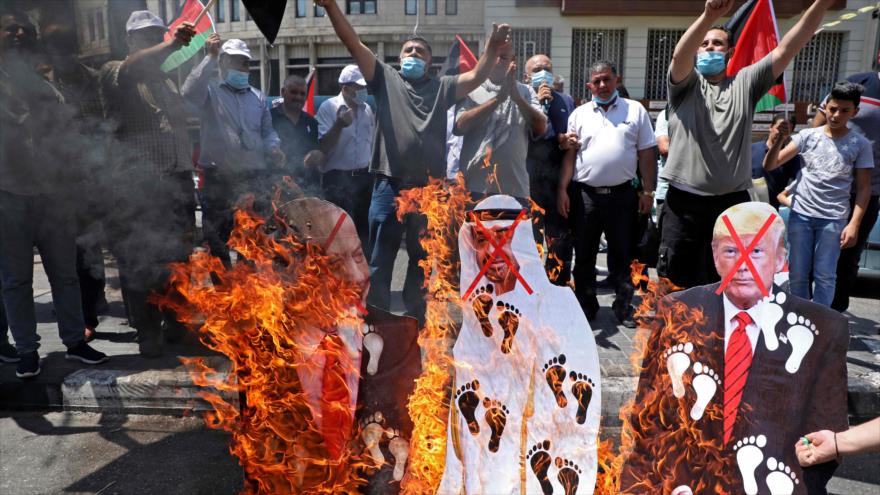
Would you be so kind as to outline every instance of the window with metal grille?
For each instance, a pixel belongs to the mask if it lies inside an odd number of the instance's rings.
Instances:
[[[684,33],[684,30],[668,29],[649,29],[647,50],[645,84],[645,98],[655,100],[665,100],[667,96],[667,72],[677,42]]]
[[[376,7],[376,0],[347,0],[347,14],[374,14],[377,12]]]
[[[528,59],[537,54],[544,54],[551,57],[551,46],[552,28],[528,28],[526,29],[513,29],[512,36],[513,46],[520,78],[524,72],[525,68],[525,64]]]
[[[792,101],[820,102],[830,91],[838,78],[838,70],[841,56],[844,37],[844,33],[823,31],[813,37],[803,50],[795,57],[792,81]]]
[[[457,4],[458,6],[457,0],[446,0],[445,9],[446,16],[447,15],[457,15]]]
[[[587,72],[590,65],[599,60],[607,60],[615,64],[619,75],[623,76],[623,69],[626,29],[592,29],[574,28],[572,33],[571,82],[569,92],[577,99],[583,99],[591,97],[586,85],[588,78]]]

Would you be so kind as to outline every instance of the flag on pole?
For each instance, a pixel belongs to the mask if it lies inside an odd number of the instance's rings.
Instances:
[[[194,36],[188,45],[180,48],[168,56],[160,68],[166,72],[170,72],[178,67],[194,56],[204,46],[207,39],[215,30],[213,20],[207,12],[198,22],[195,26],[196,36]],[[176,19],[169,24],[169,30],[165,36],[166,41],[171,38],[176,27],[184,22],[195,22],[205,7],[199,0],[186,0],[182,7],[180,12]]]
[[[727,74],[732,77],[742,69],[759,61],[777,47],[780,38],[774,10],[771,0],[748,0],[733,16],[725,25],[731,32],[732,40],[735,45],[734,53],[727,66]],[[778,105],[786,102],[786,90],[784,78],[780,78],[777,85],[773,86],[769,91],[756,105],[755,112],[771,110]]]
[[[307,85],[307,94],[306,101],[304,107],[304,111],[310,115],[314,116],[316,111],[315,106],[315,76],[316,70],[313,68],[307,77],[306,83]]]
[[[476,67],[478,59],[463,40],[457,34],[451,47],[441,72],[444,75],[455,75],[469,71]]]

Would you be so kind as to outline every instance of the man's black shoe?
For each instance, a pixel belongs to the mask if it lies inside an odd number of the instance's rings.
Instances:
[[[20,356],[20,360],[17,365],[16,374],[17,378],[29,378],[37,376],[41,372],[39,355],[37,351],[33,351]]]
[[[16,363],[20,361],[20,358],[14,346],[8,343],[3,343],[5,344],[0,345],[0,362],[11,363]]]
[[[612,309],[620,324],[627,328],[636,328],[637,324],[633,318],[633,308],[628,304],[622,301],[615,300],[612,305]]]
[[[70,360],[77,360],[87,364],[99,364],[105,362],[109,359],[105,354],[94,349],[85,342],[84,341],[74,347],[68,348],[65,359]]]

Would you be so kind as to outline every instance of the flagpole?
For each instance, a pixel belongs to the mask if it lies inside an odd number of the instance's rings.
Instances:
[[[198,25],[202,19],[208,12],[216,2],[216,0],[208,0],[203,9],[195,19],[192,25]]]

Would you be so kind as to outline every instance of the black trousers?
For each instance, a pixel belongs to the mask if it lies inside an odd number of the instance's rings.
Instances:
[[[325,199],[345,210],[354,222],[365,255],[369,260],[369,210],[372,196],[373,178],[365,167],[364,169],[349,171],[333,170],[326,172],[322,175],[322,186]]]
[[[547,252],[545,268],[551,282],[560,286],[566,286],[571,278],[571,270],[573,241],[571,221],[559,215],[556,205],[561,161],[561,153],[555,140],[531,141],[527,158],[527,165],[530,181],[530,195],[532,200],[544,212],[536,211],[532,213],[535,218],[533,227],[536,243],[540,245],[546,244]]]
[[[258,214],[268,215],[271,211],[272,187],[281,179],[264,170],[241,172],[227,172],[216,169],[206,169],[204,175],[204,186],[202,195],[203,229],[205,239],[213,255],[219,257],[227,267],[231,264],[229,250],[226,244],[233,228],[235,206],[244,195],[252,194],[254,199],[254,208]]]
[[[597,307],[596,296],[596,263],[601,234],[605,233],[608,249],[608,264],[609,276],[615,289],[615,301],[628,307],[632,299],[633,289],[630,274],[629,265],[635,254],[633,250],[638,211],[638,192],[627,182],[621,185],[609,188],[595,188],[574,182],[570,196],[570,216],[573,222],[574,244],[576,259],[574,268],[575,292],[581,305]]]
[[[860,260],[872,229],[877,220],[880,209],[880,196],[871,196],[871,197],[860,225],[856,244],[852,247],[841,250],[837,267],[837,275],[834,298],[831,305],[833,309],[841,312],[848,309],[850,293],[857,279]],[[850,200],[850,219],[855,201],[854,194]]]
[[[678,287],[687,288],[712,283],[720,280],[714,265],[711,247],[712,233],[716,219],[725,210],[733,205],[750,201],[748,191],[741,191],[718,196],[703,196],[683,191],[670,185],[659,219],[661,233],[660,250],[657,269],[659,276],[667,278]]]

